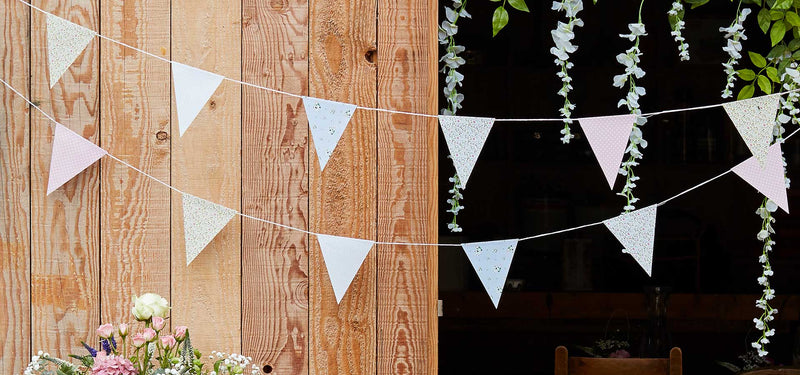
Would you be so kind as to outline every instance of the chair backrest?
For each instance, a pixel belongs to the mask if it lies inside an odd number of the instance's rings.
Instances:
[[[682,354],[680,348],[671,348],[670,358],[602,358],[580,357],[569,357],[567,348],[559,345],[555,352],[555,375],[682,375]]]

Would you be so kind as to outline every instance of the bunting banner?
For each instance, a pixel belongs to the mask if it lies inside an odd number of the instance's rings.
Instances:
[[[53,88],[65,72],[80,55],[96,35],[94,31],[57,16],[48,13],[46,17],[47,33],[47,41],[50,87]]]
[[[782,153],[780,142],[769,147],[766,162],[762,169],[755,157],[751,157],[734,167],[732,171],[756,189],[765,196],[774,202],[787,213],[789,213],[788,200],[787,195]]]
[[[374,241],[328,235],[316,234],[317,238],[329,276],[337,302],[340,303],[358,271],[374,244]]]
[[[602,169],[610,188],[613,189],[625,152],[636,117],[632,114],[623,115],[583,118],[579,119],[580,125]]]
[[[223,76],[176,62],[171,62],[174,85],[175,99],[180,136],[182,136],[190,126],[219,86],[224,78]]]
[[[652,267],[657,205],[652,205],[642,209],[622,214],[616,217],[603,221],[604,224],[624,247],[623,252],[631,255],[650,277],[652,274]]]
[[[491,130],[495,120],[494,118],[489,118],[454,116],[440,115],[438,118],[442,130],[458,176],[462,187],[466,187],[467,182],[471,174],[478,157]]]
[[[465,243],[461,245],[490,297],[496,309],[500,300],[512,260],[518,243],[518,239],[510,239],[508,240],[491,241],[485,242]]]
[[[309,97],[303,97],[303,101],[309,123],[309,127],[311,132],[321,170],[323,170],[334,151],[357,107],[356,105]]]
[[[769,95],[749,99],[736,101],[723,104],[723,106],[743,140],[762,168],[765,166],[768,151],[773,135],[773,129],[775,124],[777,112],[780,105],[780,97],[776,95]]]
[[[230,221],[237,213],[236,211],[206,200],[184,193],[183,198],[184,229],[186,258],[187,266],[191,263]]]
[[[49,177],[47,191],[47,196],[108,153],[90,141],[60,124],[56,123],[51,156]]]

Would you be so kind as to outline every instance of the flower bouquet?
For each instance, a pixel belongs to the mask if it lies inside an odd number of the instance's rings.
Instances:
[[[81,355],[69,354],[70,360],[56,358],[43,351],[38,352],[24,371],[24,375],[178,375],[239,375],[249,371],[251,375],[259,374],[259,366],[251,364],[252,358],[237,354],[214,352],[208,358],[212,363],[209,369],[203,361],[201,353],[192,347],[188,328],[184,326],[176,326],[172,332],[164,330],[166,323],[166,317],[170,308],[166,299],[156,294],[148,293],[134,298],[132,314],[141,327],[134,333],[134,328],[125,323],[120,324],[115,327],[111,324],[103,324],[95,330],[98,338],[94,346],[81,341],[88,354]]]

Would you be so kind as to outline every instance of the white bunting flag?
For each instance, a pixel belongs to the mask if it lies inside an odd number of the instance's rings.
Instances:
[[[357,107],[353,104],[331,101],[317,98],[307,97],[303,97],[303,101],[309,123],[309,127],[311,132],[321,170],[323,170],[334,151]]]
[[[657,205],[652,205],[642,209],[622,214],[614,218],[603,221],[606,226],[624,247],[623,252],[631,255],[645,271],[650,276],[652,276],[652,267]]]
[[[487,118],[439,115],[439,121],[458,176],[462,187],[465,187],[479,155],[490,132],[495,120],[494,118]]]
[[[61,77],[83,51],[96,35],[94,31],[59,17],[48,13],[46,17],[47,31],[48,55],[50,87],[54,87]]]
[[[108,153],[90,141],[70,130],[60,124],[56,123],[51,156],[50,169],[47,192],[47,196]]]
[[[188,266],[204,249],[228,223],[236,214],[236,211],[206,200],[187,194],[183,194],[183,203],[184,225],[186,260]]]
[[[636,117],[632,114],[623,115],[583,118],[579,119],[580,125],[601,167],[611,189],[613,189],[614,184],[619,171]]]
[[[461,245],[490,297],[495,307],[497,308],[500,300],[512,260],[518,243],[518,239],[512,239],[508,240],[504,240],[484,242],[466,243]]]
[[[210,72],[175,62],[171,62],[172,74],[174,83],[175,99],[180,136],[182,136],[198,115],[221,83],[224,77]]]
[[[768,198],[774,202],[787,213],[789,213],[788,203],[782,154],[780,143],[777,143],[769,147],[765,166],[762,168],[754,157],[749,158],[732,169],[735,173]]]
[[[757,159],[761,168],[765,165],[768,149],[771,142],[776,116],[780,103],[780,99],[778,95],[769,95],[726,103],[723,106],[752,154]]]
[[[374,244],[373,241],[351,238],[318,234],[317,238],[335,295],[338,304],[340,303],[354,278]]]

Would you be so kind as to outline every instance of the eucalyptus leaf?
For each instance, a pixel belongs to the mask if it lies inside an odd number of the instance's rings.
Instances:
[[[502,5],[496,8],[493,14],[492,20],[493,36],[496,36],[500,30],[501,30],[507,25],[508,21],[508,13]]]
[[[742,88],[738,94],[737,99],[738,100],[748,99],[752,97],[754,93],[755,89],[753,85],[747,85],[743,87]]]
[[[529,12],[529,9],[525,2],[525,0],[508,0],[508,3],[514,8],[521,11],[528,12]]]

